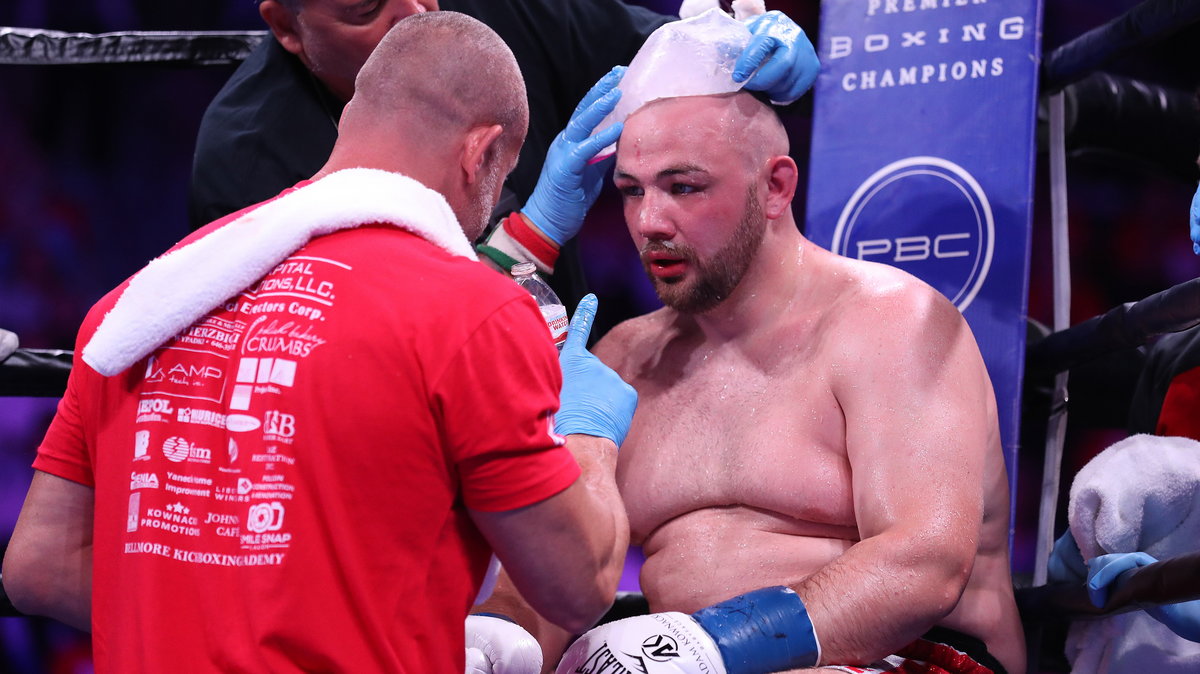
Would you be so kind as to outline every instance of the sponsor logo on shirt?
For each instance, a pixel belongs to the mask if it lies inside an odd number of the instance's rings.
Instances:
[[[149,460],[148,450],[150,439],[150,431],[136,431],[135,436],[134,461]]]
[[[135,492],[130,495],[128,507],[127,522],[127,532],[137,532],[140,515],[140,502],[141,492]]]
[[[295,464],[295,458],[287,454],[283,454],[279,452],[280,448],[276,445],[269,445],[266,449],[266,453],[256,453],[251,455],[250,461],[254,463],[262,463],[273,464],[280,463],[291,466]],[[269,465],[268,470],[272,469]]]
[[[264,438],[269,441],[279,441],[290,444],[295,434],[296,421],[295,416],[277,411],[269,411],[264,414]]]
[[[155,508],[148,508],[145,513],[145,517],[141,518],[140,526],[194,537],[200,535],[201,531],[198,526],[198,517],[191,515],[191,509],[179,502],[167,505],[165,509]]]
[[[291,539],[291,533],[277,533],[282,527],[284,520],[284,505],[277,501],[267,503],[261,503],[253,505],[249,509],[245,525],[246,530],[251,533],[243,534],[240,538],[240,543],[244,546],[249,546],[259,549],[275,547],[286,547]]]
[[[280,393],[282,387],[293,387],[297,364],[295,360],[280,358],[240,358],[235,383],[229,407],[234,410],[244,411],[249,409],[251,398],[254,393]]]
[[[166,491],[177,494],[195,496],[208,497],[212,494],[213,480],[204,476],[180,474],[168,470],[167,475],[168,480],[164,487]]]
[[[276,473],[262,476],[262,482],[253,484],[251,497],[255,500],[280,499],[290,500],[294,497],[295,486],[286,482],[283,475]]]
[[[267,320],[265,316],[253,323],[242,346],[243,353],[277,353],[284,354],[297,358],[306,358],[315,348],[324,344],[327,341],[314,332],[311,326],[303,326],[294,321]]]
[[[253,533],[260,533],[279,530],[282,526],[285,512],[283,504],[277,501],[252,505],[249,509],[247,517],[246,528]]]
[[[173,436],[165,440],[162,448],[164,456],[169,460],[176,463],[180,463],[184,461],[207,464],[211,462],[212,453],[210,449],[200,447],[179,436]]]
[[[177,336],[176,343],[194,346],[209,347],[224,351],[231,351],[235,349],[238,341],[245,327],[245,323],[238,321],[230,321],[213,316],[209,316],[200,323],[194,326]]]
[[[239,477],[234,485],[224,485],[214,486],[213,495],[216,501],[248,503],[251,499],[250,494],[253,488],[253,483],[249,478],[243,477]]]
[[[217,535],[228,537],[238,537],[240,533],[240,520],[238,516],[229,514],[211,512],[206,514],[203,524],[216,524],[215,531]]]
[[[189,402],[200,400],[221,403],[224,397],[225,371],[230,357],[227,353],[199,348],[174,345],[162,348],[148,360],[144,376],[142,395],[160,399],[164,397],[185,398]],[[171,421],[170,412],[158,412],[151,410],[150,414],[163,414],[162,421]],[[146,421],[157,420],[147,416]]]
[[[255,417],[243,414],[230,414],[226,416],[226,428],[233,432],[246,432],[258,429],[261,425],[261,421]]]
[[[195,408],[179,408],[177,415],[177,422],[184,423],[205,425],[223,429],[226,428],[226,415],[222,413],[211,410]]]
[[[157,474],[150,472],[139,473],[134,471],[131,475],[131,484],[130,489],[133,490],[149,488],[157,489],[160,485]]]
[[[170,416],[174,411],[172,408],[169,400],[158,398],[139,400],[136,423],[155,422],[165,422],[170,420]]]
[[[167,382],[187,386],[199,386],[210,380],[219,380],[222,375],[220,368],[210,365],[179,363],[164,365],[158,358],[152,357],[149,361],[144,379],[146,383],[156,383]]]

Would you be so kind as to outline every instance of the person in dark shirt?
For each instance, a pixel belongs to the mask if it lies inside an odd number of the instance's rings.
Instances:
[[[387,28],[408,15],[441,9],[466,13],[493,28],[513,50],[526,82],[530,107],[529,133],[517,167],[507,180],[495,214],[504,215],[520,209],[531,197],[552,143],[590,87],[615,65],[629,62],[650,32],[675,18],[614,0],[261,0],[259,10],[272,33],[237,70],[204,113],[197,141],[190,197],[190,217],[193,228],[267,198],[313,174],[326,160],[335,140],[342,107],[353,92],[354,76]],[[584,178],[598,186],[578,196],[588,202],[564,204],[564,208],[540,209],[572,220],[567,223],[530,223],[526,218],[495,229],[483,254],[504,268],[512,258],[534,261],[542,272],[555,271],[551,284],[570,308],[586,291],[573,241],[603,176],[593,169]],[[756,36],[742,57],[746,88],[767,92],[775,101],[795,100],[810,86],[817,73],[816,55],[802,30],[780,12],[769,12],[747,23]],[[586,161],[556,172],[560,178],[583,169]],[[522,235],[511,241],[507,234],[515,229]]]

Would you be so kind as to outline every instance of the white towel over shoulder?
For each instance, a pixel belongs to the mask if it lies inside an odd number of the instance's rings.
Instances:
[[[455,216],[442,195],[405,176],[384,171],[362,168],[341,170],[302,187],[256,209],[201,238],[152,261],[134,277],[83,350],[83,361],[106,377],[127,369],[228,299],[246,289],[313,238],[347,228],[376,223],[391,224],[418,235],[454,255],[477,259]]]

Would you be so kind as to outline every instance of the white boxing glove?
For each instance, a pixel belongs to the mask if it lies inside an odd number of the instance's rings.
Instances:
[[[567,651],[556,670],[556,674],[595,674],[626,671],[647,674],[758,674],[816,666],[821,660],[819,641],[802,599],[788,587],[778,586],[755,590],[718,603],[689,615],[674,611],[633,617],[599,626],[580,637]]]
[[[466,647],[466,661],[465,674],[490,674],[492,671],[491,665],[487,658],[482,651],[476,648]]]
[[[556,670],[556,674],[580,674],[627,671],[654,674],[726,674],[724,662],[716,643],[694,618],[686,614],[675,612],[663,612],[623,619],[596,627],[578,638],[564,655]]]
[[[501,618],[482,615],[469,615],[465,621],[466,651],[466,674],[540,674],[543,662],[541,647],[528,632],[516,624]]]

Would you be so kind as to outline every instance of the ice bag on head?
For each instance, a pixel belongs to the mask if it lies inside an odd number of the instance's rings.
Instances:
[[[735,64],[752,37],[746,26],[718,9],[711,9],[698,16],[663,25],[650,35],[630,64],[620,83],[621,97],[614,111],[597,126],[593,134],[625,119],[645,104],[661,98],[724,94],[739,91],[743,85],[731,79]],[[597,154],[597,160],[615,153],[615,145],[606,148]]]

